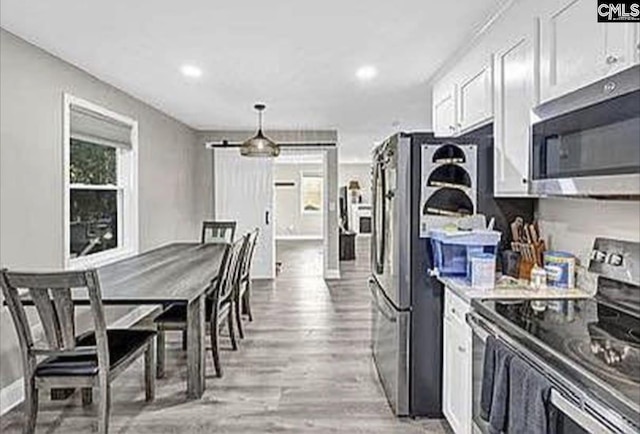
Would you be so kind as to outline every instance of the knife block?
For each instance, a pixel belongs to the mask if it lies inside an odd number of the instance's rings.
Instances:
[[[521,254],[518,269],[518,278],[523,280],[530,281],[532,268],[537,264],[534,261],[526,260]]]

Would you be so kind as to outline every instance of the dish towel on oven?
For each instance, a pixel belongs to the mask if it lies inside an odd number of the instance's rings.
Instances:
[[[553,414],[549,411],[553,408],[549,405],[551,389],[551,385],[547,379],[532,367],[518,357],[513,357],[510,363],[509,407],[507,433],[530,434],[547,434],[554,431]]]
[[[481,392],[481,417],[489,422],[489,433],[496,434],[507,431],[507,421],[509,410],[509,385],[510,363],[513,356],[512,352],[501,342],[489,335],[486,343],[483,370],[483,378]]]
[[[481,390],[480,411],[480,415],[483,420],[488,421],[491,408],[491,401],[493,394],[494,371],[495,365],[495,354],[496,338],[490,334],[486,339],[483,364],[483,369]]]

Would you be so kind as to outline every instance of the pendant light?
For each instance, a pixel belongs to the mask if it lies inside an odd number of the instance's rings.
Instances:
[[[262,129],[262,113],[266,107],[264,104],[255,104],[254,109],[258,111],[259,127],[257,134],[243,143],[240,147],[240,152],[242,156],[251,157],[257,157],[268,158],[277,157],[280,153],[280,147],[274,142],[264,135]]]

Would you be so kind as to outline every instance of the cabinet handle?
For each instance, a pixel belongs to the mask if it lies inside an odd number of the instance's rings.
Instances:
[[[608,65],[611,65],[617,63],[619,59],[618,56],[612,55],[608,55],[605,60]]]
[[[451,311],[455,316],[456,313],[456,309],[454,308],[452,308]]]
[[[451,125],[449,127],[450,132],[451,131],[455,131],[455,127]]]
[[[464,353],[466,353],[466,348],[462,347],[463,346],[458,346],[458,351]]]

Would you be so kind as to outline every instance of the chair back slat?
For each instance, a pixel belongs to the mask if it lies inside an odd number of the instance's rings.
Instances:
[[[227,244],[223,253],[222,259],[219,265],[218,269],[217,278],[212,281],[208,290],[207,294],[210,298],[213,294],[213,292],[216,288],[220,288],[223,283],[228,265],[231,258],[233,247],[232,243]]]
[[[201,243],[210,242],[224,242],[233,243],[234,241],[237,224],[235,221],[205,221],[202,226]]]
[[[67,350],[71,355],[75,346],[75,319],[71,288],[85,288],[88,293],[94,325],[94,331],[96,339],[95,349],[98,355],[99,375],[109,375],[109,357],[106,324],[97,274],[96,270],[54,273],[14,273],[3,269],[0,275],[0,285],[11,314],[20,342],[24,365],[28,369],[35,369],[35,359],[37,355],[55,354]],[[31,325],[24,304],[29,300],[35,305],[46,339],[47,348],[35,348]],[[28,295],[26,299],[22,297],[21,291]]]
[[[255,252],[258,241],[258,235],[260,235],[260,229],[256,228],[249,234],[249,238],[247,248],[243,259],[241,275],[242,279],[248,278],[251,271],[251,264],[253,261],[253,256]]]
[[[55,290],[50,292],[57,317],[59,322],[60,340],[64,349],[71,349],[75,347],[75,310],[70,290],[59,291],[61,290]]]
[[[244,237],[234,242],[231,247],[231,251],[228,263],[223,277],[217,292],[219,300],[223,302],[232,298],[234,288],[235,288],[240,271],[242,250],[245,243],[245,239]]]
[[[8,284],[16,288],[38,288],[42,289],[55,288],[82,288],[87,286],[86,278],[82,272],[73,271],[73,272],[32,273],[18,272],[8,272],[6,276]]]
[[[64,347],[61,336],[61,328],[66,326],[61,324],[69,318],[58,318],[49,289],[39,288],[30,288],[28,291],[29,296],[35,305],[50,349],[63,349]],[[61,289],[54,292],[66,290]]]

